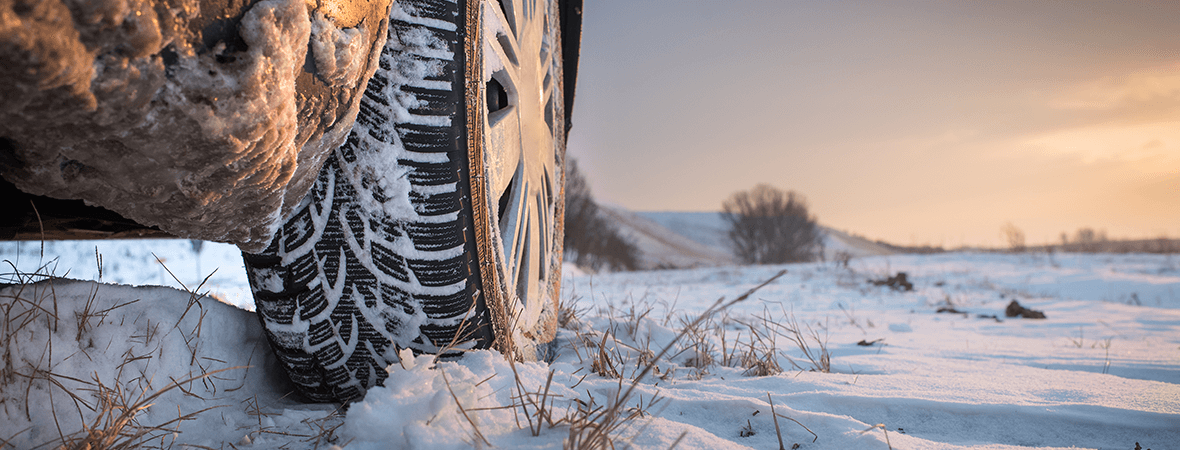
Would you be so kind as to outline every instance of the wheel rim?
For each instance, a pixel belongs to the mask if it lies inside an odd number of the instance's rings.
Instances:
[[[492,211],[491,221],[497,274],[511,312],[508,328],[528,334],[537,326],[546,302],[552,302],[551,287],[557,283],[552,265],[558,224],[560,138],[565,134],[557,120],[561,103],[556,48],[555,12],[549,0],[482,0],[483,23],[481,32],[485,106],[482,132],[487,182],[487,200]]]

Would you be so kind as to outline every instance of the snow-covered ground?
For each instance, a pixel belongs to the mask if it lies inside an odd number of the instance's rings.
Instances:
[[[786,449],[998,449],[1035,448],[1171,449],[1180,445],[1180,255],[1009,255],[960,253],[924,256],[899,255],[856,258],[846,268],[833,263],[573,275],[563,283],[563,299],[582,312],[560,331],[556,361],[511,365],[490,351],[475,352],[458,361],[436,362],[423,356],[392,366],[388,383],[342,413],[333,405],[304,404],[289,395],[251,311],[182,292],[152,253],[191,290],[216,268],[202,289],[235,304],[249,303],[240,258],[234,248],[205,243],[198,257],[188,241],[47,243],[43,258],[39,244],[0,243],[0,258],[29,273],[57,257],[53,272],[73,278],[96,279],[95,245],[103,256],[102,283],[58,280],[0,290],[2,382],[0,396],[0,448],[30,448],[83,430],[81,417],[91,424],[100,393],[130,401],[177,383],[136,416],[140,426],[162,425],[144,444],[177,448],[184,444],[222,448],[560,448],[582,410],[607,406],[634,385],[619,411],[632,417],[614,431],[615,448],[778,448],[780,435]],[[785,269],[786,274],[698,326],[635,383],[631,381],[682,327],[721,298],[734,299]],[[535,436],[521,403],[521,386],[535,406],[544,397],[553,422],[536,425]],[[906,292],[866,282],[906,272],[915,290]],[[1011,300],[1046,314],[1046,319],[1007,318],[1003,312]],[[750,352],[770,375],[725,365]],[[791,337],[801,338],[817,360],[814,364]],[[609,364],[593,364],[602,342]],[[186,378],[238,366],[197,381]],[[172,287],[133,287],[114,283],[163,285]],[[622,379],[595,374],[614,370]]]

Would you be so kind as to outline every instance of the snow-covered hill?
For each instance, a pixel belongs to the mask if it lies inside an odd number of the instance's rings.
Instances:
[[[737,259],[717,239],[724,236],[723,232],[713,229],[705,216],[690,216],[682,220],[680,224],[662,223],[642,213],[636,213],[620,207],[603,205],[599,211],[618,227],[619,231],[638,247],[640,251],[641,269],[711,267],[737,264]]]
[[[669,268],[717,267],[738,264],[737,258],[733,255],[728,238],[728,225],[718,213],[710,212],[633,212],[619,206],[602,205],[601,211],[618,226],[621,232],[635,243],[642,252],[641,267],[646,269]],[[821,226],[824,260],[830,261],[845,255],[852,257],[878,256],[893,254],[891,250],[869,241],[832,228]]]

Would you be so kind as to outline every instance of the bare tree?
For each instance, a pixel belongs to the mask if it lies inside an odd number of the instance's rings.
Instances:
[[[567,158],[565,178],[565,213],[564,244],[566,260],[572,261],[579,266],[597,269],[605,267],[614,270],[633,270],[638,268],[639,250],[634,244],[621,234],[615,225],[604,218],[592,197],[589,185],[578,169],[577,162]]]
[[[1073,241],[1075,250],[1086,252],[1098,252],[1108,240],[1105,229],[1096,231],[1092,228],[1086,227],[1077,230]]]
[[[724,201],[722,216],[731,226],[729,237],[734,247],[735,254],[745,262],[753,264],[768,264],[809,261],[813,259],[822,246],[816,218],[809,213],[805,197],[793,191],[784,191],[766,184],[760,184],[748,191],[737,192]]]
[[[1023,231],[1008,221],[1001,229],[1001,232],[1007,241],[1010,251],[1016,253],[1020,253],[1024,252],[1026,248],[1025,243],[1025,235]]]

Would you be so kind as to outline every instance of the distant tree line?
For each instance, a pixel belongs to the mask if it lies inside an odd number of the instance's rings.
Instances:
[[[1109,239],[1105,230],[1095,230],[1091,228],[1085,227],[1077,230],[1071,238],[1067,233],[1061,233],[1060,237],[1061,243],[1056,250],[1071,252],[1077,252],[1128,253],[1132,252],[1143,253],[1161,253],[1165,254],[1180,253],[1180,240],[1169,238],[1165,236],[1149,239]]]
[[[566,161],[565,183],[564,242],[565,260],[570,261],[581,267],[586,267],[596,270],[602,269],[615,270],[634,270],[638,268],[640,252],[636,245],[624,236],[613,222],[606,220],[593,199],[589,185],[579,169],[576,161],[571,158]]]
[[[1180,253],[1180,240],[1169,238],[1165,236],[1147,239],[1109,239],[1105,230],[1097,230],[1087,227],[1080,228],[1072,236],[1064,231],[1060,235],[1060,243],[1032,246],[1026,246],[1024,240],[1024,233],[1009,222],[1001,228],[1001,233],[1005,238],[1010,252],[1018,253],[1028,251],[1055,251],[1089,253],[1160,253],[1165,254]]]

